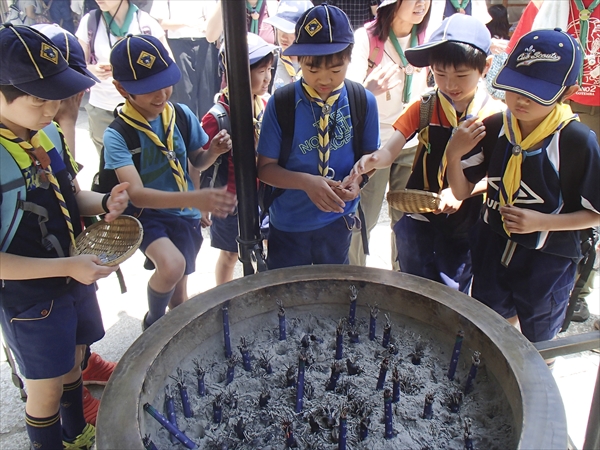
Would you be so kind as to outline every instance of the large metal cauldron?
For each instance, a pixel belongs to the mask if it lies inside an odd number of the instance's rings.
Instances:
[[[222,332],[221,307],[229,301],[229,315],[233,333],[236,323],[261,314],[276,310],[275,299],[281,299],[286,307],[313,305],[317,314],[319,305],[340,305],[340,317],[348,313],[348,284],[359,286],[359,298],[369,298],[377,302],[382,310],[400,314],[415,323],[422,323],[439,330],[440,336],[452,343],[458,327],[465,331],[464,346],[482,351],[488,371],[497,379],[511,406],[520,449],[566,449],[568,441],[564,408],[558,389],[550,372],[537,351],[521,334],[488,308],[467,296],[433,282],[412,276],[384,270],[347,266],[308,266],[272,271],[240,279],[199,295],[177,308],[146,331],[128,350],[119,363],[104,392],[97,422],[97,449],[143,449],[142,436],[157,426],[143,410],[143,403],[154,401],[169,381],[168,375],[206,339]]]

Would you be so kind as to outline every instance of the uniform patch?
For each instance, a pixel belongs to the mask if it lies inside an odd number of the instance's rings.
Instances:
[[[312,37],[320,31],[323,27],[319,21],[315,18],[312,20],[304,27],[307,33]]]
[[[41,48],[40,56],[45,59],[56,64],[58,64],[58,54],[56,50],[51,46],[45,43],[42,43]]]
[[[137,63],[149,69],[151,69],[156,59],[156,57],[145,51],[141,51],[139,58],[137,59]]]

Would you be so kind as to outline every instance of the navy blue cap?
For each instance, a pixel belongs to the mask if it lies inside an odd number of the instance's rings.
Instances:
[[[0,85],[11,85],[28,94],[46,100],[60,100],[68,98],[89,88],[95,84],[93,80],[69,67],[67,62],[57,47],[46,37],[38,31],[26,26],[3,24],[0,28],[0,53],[2,57],[2,64],[0,64]]]
[[[296,24],[296,38],[293,44],[285,50],[283,54],[287,56],[321,56],[334,54],[346,49],[349,45],[354,44],[354,36],[352,27],[346,14],[340,9],[334,6],[324,4],[312,8],[306,11],[301,17]]]
[[[96,82],[100,84],[100,80],[87,69],[84,51],[78,40],[73,34],[56,24],[37,24],[32,26],[51,40],[54,45],[59,49],[71,68],[89,77]]]
[[[448,42],[454,42],[467,44],[480,50],[487,55],[490,55],[491,39],[490,33],[486,26],[479,20],[469,15],[456,13],[445,19],[437,29],[432,34],[427,43],[405,50],[405,55],[410,64],[416,67],[425,67],[430,65],[430,57],[431,49]]]
[[[265,19],[264,23],[270,24],[285,33],[291,34],[295,33],[296,24],[304,12],[313,7],[312,2],[306,0],[304,1],[295,1],[281,0],[278,6],[277,13],[273,16]]]
[[[119,81],[125,90],[131,94],[138,95],[150,93],[176,84],[181,79],[181,72],[169,55],[163,44],[155,37],[148,35],[128,35],[114,45],[110,55],[110,60],[114,80]]]
[[[532,31],[524,35],[518,42],[492,84],[494,88],[517,93],[525,96],[540,104],[548,106],[556,102],[567,88],[578,83],[578,78],[582,64],[582,52],[578,43],[573,37],[557,28],[553,30],[547,29]]]

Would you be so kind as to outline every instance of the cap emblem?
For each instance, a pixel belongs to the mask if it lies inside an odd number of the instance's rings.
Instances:
[[[151,69],[156,59],[157,58],[153,55],[143,50],[140,54],[139,58],[137,59],[137,63],[142,66],[148,68],[146,69]]]
[[[41,49],[40,56],[45,59],[55,64],[58,64],[58,54],[55,49],[51,46],[45,43],[41,43]]]
[[[314,18],[304,27],[307,33],[312,37],[320,31],[323,27],[319,21],[315,18]]]
[[[540,62],[556,62],[560,61],[561,57],[555,52],[551,53],[543,53],[535,50],[535,48],[531,45],[525,49],[522,53],[517,56],[517,62],[516,67],[525,66],[529,66],[535,63]]]

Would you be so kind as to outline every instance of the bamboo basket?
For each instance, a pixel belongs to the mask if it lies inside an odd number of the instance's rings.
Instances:
[[[435,193],[426,191],[407,189],[402,190],[392,191],[387,192],[387,199],[388,203],[392,208],[407,213],[429,213],[435,211],[439,206],[440,200],[440,196]]]

